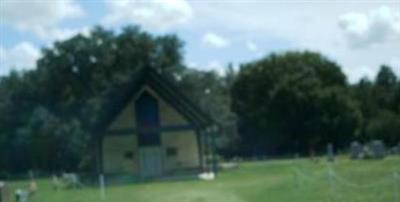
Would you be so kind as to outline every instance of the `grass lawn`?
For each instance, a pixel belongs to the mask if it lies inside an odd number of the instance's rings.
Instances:
[[[352,161],[345,158],[338,159],[330,170],[323,158],[318,164],[306,159],[296,160],[280,160],[246,163],[241,164],[239,169],[222,172],[215,181],[202,181],[198,180],[143,183],[106,187],[106,202],[242,202],[246,201],[253,202],[360,202],[400,202],[400,198],[396,201],[396,191],[400,196],[400,179],[394,180],[393,173],[400,170],[400,157],[390,157],[381,161],[370,160],[362,161]],[[51,189],[50,180],[45,179],[38,181],[39,189],[38,193],[32,198],[31,202],[100,202],[100,194],[98,189],[92,188],[84,188],[77,190],[63,190],[55,191]],[[27,182],[20,181],[11,183],[11,188],[26,186]],[[395,189],[396,181],[398,185]]]

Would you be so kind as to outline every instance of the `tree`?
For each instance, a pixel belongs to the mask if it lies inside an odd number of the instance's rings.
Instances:
[[[38,62],[38,68],[37,73],[39,77],[37,86],[48,86],[41,92],[43,99],[41,103],[55,113],[64,116],[75,116],[76,114],[89,113],[88,107],[94,108],[91,117],[83,126],[89,127],[96,118],[94,117],[97,113],[95,107],[100,105],[104,95],[113,90],[119,86],[126,84],[139,69],[144,68],[157,68],[166,71],[178,71],[179,68],[183,68],[181,64],[181,50],[182,43],[174,36],[168,36],[154,37],[145,32],[140,31],[139,27],[128,27],[124,29],[121,34],[117,35],[100,27],[94,29],[89,37],[78,35],[68,40],[55,43],[53,48],[44,49],[43,56]]]
[[[359,127],[359,132],[360,130],[359,136],[358,136],[354,138],[363,141],[367,141],[369,138],[367,134],[366,135],[366,131],[371,119],[372,118],[376,115],[378,108],[376,101],[374,97],[374,85],[368,78],[364,77],[358,83],[353,86],[352,87],[354,98],[358,105],[358,107],[361,113],[362,118],[361,119],[361,123]]]
[[[390,67],[386,65],[382,65],[376,77],[375,81],[376,85],[387,89],[392,89],[396,86],[397,78],[395,74]]]
[[[38,101],[38,96],[36,96],[37,88],[34,84],[34,75],[30,72],[18,72],[12,71],[8,77],[0,77],[0,157],[0,173],[3,170],[12,170],[18,172],[25,169],[30,165],[26,162],[27,156],[27,148],[28,142],[26,138],[28,136],[23,129],[23,127],[30,115],[32,109]],[[13,165],[9,163],[13,161]]]
[[[238,137],[236,127],[236,116],[230,111],[231,100],[229,94],[232,83],[235,78],[235,72],[231,66],[227,66],[227,74],[222,76],[213,71],[202,71],[191,69],[185,69],[179,77],[179,84],[185,92],[195,102],[206,112],[210,114],[219,125],[221,132],[217,139],[217,143],[218,149],[222,155],[227,156],[225,157],[232,156],[234,152]]]
[[[322,149],[326,143],[331,142],[339,146],[344,146],[355,132],[359,119],[359,114],[355,104],[350,97],[347,88],[346,79],[339,66],[318,53],[308,52],[288,52],[281,54],[272,54],[261,60],[242,65],[237,79],[232,88],[233,111],[239,116],[239,129],[247,154],[279,154],[291,152],[305,152],[309,150]]]
[[[102,106],[110,93],[116,91],[128,83],[138,70],[144,68],[155,68],[165,72],[179,72],[184,70],[182,63],[182,48],[183,44],[175,35],[154,36],[142,31],[137,27],[130,26],[123,29],[120,35],[100,27],[95,27],[88,36],[79,34],[69,39],[56,42],[51,46],[42,50],[42,56],[37,62],[37,69],[25,72],[13,72],[8,76],[0,77],[0,141],[0,169],[4,169],[10,172],[22,172],[32,168],[48,171],[62,168],[72,170],[76,170],[88,153],[90,128],[97,119]]]
[[[356,138],[366,142],[376,139],[384,140],[386,144],[393,145],[397,144],[399,140],[399,131],[400,133],[399,125],[400,115],[399,111],[400,95],[400,90],[397,78],[390,66],[382,65],[374,81],[372,82],[365,78],[361,79],[356,85],[352,86],[355,100],[357,101],[362,115],[362,123],[360,126],[360,136]]]
[[[399,115],[400,113],[400,81],[399,79],[397,86],[394,98],[394,104],[395,110]]]
[[[376,102],[379,106],[381,108],[395,110],[396,106],[395,99],[395,93],[397,86],[397,78],[393,71],[392,71],[391,67],[384,65],[382,65],[375,79],[374,93],[375,95]]]
[[[367,127],[366,132],[366,133],[370,140],[376,139],[381,140],[382,140],[387,144],[391,146],[399,145],[397,144],[400,143],[400,115],[388,110],[381,110],[377,115],[373,117]]]

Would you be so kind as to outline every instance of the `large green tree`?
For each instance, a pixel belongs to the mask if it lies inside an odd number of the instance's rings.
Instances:
[[[239,115],[239,129],[243,141],[244,151],[248,154],[280,154],[290,152],[305,152],[309,150],[322,149],[329,141],[339,146],[344,146],[356,131],[359,120],[359,114],[355,104],[348,94],[346,79],[339,66],[318,53],[308,52],[287,52],[280,54],[272,54],[260,60],[242,65],[237,79],[232,89],[233,110]]]

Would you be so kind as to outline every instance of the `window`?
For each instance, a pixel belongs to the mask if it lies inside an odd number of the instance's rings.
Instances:
[[[134,157],[134,153],[132,151],[128,151],[124,153],[124,158],[127,159],[133,159]]]
[[[173,147],[168,147],[166,153],[167,153],[167,157],[172,157],[177,156],[177,148]]]
[[[159,112],[159,108],[157,99],[145,91],[140,96],[136,102],[135,105],[137,125],[139,130],[138,136],[139,146],[157,146],[161,143],[160,139],[160,135],[159,131],[155,131],[160,127]]]

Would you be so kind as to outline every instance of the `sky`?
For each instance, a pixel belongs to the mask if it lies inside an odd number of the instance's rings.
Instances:
[[[341,66],[349,81],[353,83],[366,76],[373,80],[381,64],[390,65],[396,74],[400,76],[400,0],[373,1],[369,0],[358,1],[352,0],[290,0],[283,1],[271,0],[143,0],[0,0],[0,75],[7,75],[11,69],[35,69],[35,61],[41,57],[41,48],[50,46],[55,40],[64,40],[78,33],[89,34],[92,27],[97,24],[116,31],[127,25],[140,25],[142,29],[157,35],[168,34],[176,34],[185,42],[184,51],[185,64],[189,67],[206,70],[215,70],[222,75],[228,63],[232,63],[234,66],[263,57],[274,52],[278,53],[291,50],[307,50],[320,52]]]

